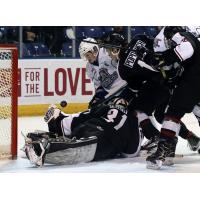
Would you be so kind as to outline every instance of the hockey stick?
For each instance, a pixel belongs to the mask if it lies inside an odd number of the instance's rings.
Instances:
[[[196,152],[196,153],[182,154],[175,154],[175,158],[182,158],[192,156],[199,156],[200,158],[200,154]]]
[[[140,67],[143,67],[150,70],[155,72],[159,72],[160,71],[156,70],[151,66],[147,64],[141,60],[138,60],[137,62]]]
[[[119,88],[112,91],[110,92],[112,93],[107,94],[105,97],[105,99],[101,100],[96,104],[94,109],[100,107],[102,105],[107,103],[108,102],[114,97],[118,94],[122,92],[126,88],[128,84],[127,83],[125,84]]]
[[[117,94],[121,92],[125,89],[128,84],[127,83],[125,84],[119,88],[115,89],[114,91],[114,89],[110,92],[112,93],[107,94],[105,97],[105,99],[101,100],[98,102],[97,103],[95,106],[95,108],[100,106],[108,102]],[[67,106],[67,102],[64,100],[60,102],[60,106],[63,107],[63,108]]]

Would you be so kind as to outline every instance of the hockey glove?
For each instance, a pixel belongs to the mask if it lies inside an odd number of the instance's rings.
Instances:
[[[90,109],[98,104],[99,101],[104,99],[105,97],[108,93],[107,91],[103,89],[104,88],[100,86],[100,87],[96,89],[96,92],[94,96],[90,102],[89,103],[88,109],[89,108]]]
[[[158,65],[159,64],[159,60],[160,58],[152,51],[143,46],[139,46],[138,48],[137,46],[136,53],[139,59],[143,61],[147,64],[153,67]]]
[[[155,54],[159,59],[160,62],[159,63],[157,66],[157,68],[162,68],[164,66],[168,66],[173,64],[177,62],[177,63],[181,63],[181,61],[174,51],[174,49],[169,49],[165,51],[160,53]]]
[[[49,121],[54,118],[55,119],[60,115],[61,111],[61,110],[56,107],[55,105],[51,105],[48,110],[45,114],[44,119],[45,122],[47,123],[51,122]]]

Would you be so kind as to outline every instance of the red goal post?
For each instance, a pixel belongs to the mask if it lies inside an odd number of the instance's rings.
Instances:
[[[18,50],[16,46],[11,44],[0,44],[0,159],[7,158],[11,158],[13,159],[17,157],[17,111],[18,105],[17,107],[18,91]]]

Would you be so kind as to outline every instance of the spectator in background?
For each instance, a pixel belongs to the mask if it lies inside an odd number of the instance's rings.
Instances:
[[[4,27],[0,27],[0,39],[1,43],[5,43],[6,41],[6,28]]]
[[[117,33],[124,36],[125,37],[127,37],[127,26],[114,26],[116,27],[112,27],[114,28],[113,32],[116,33]]]
[[[100,38],[96,40],[100,43],[103,42],[104,44],[104,41],[109,35],[113,33],[118,33],[116,34],[122,35],[127,41],[127,26],[114,26],[112,31],[108,32],[107,32]]]
[[[19,42],[19,27],[15,26],[9,26],[11,27],[7,27],[6,34],[6,39],[7,43],[15,43],[15,44]]]
[[[124,27],[122,26],[117,26],[113,27],[114,30],[112,31],[120,34],[121,33],[122,34],[124,30]]]
[[[65,42],[65,38],[63,32],[64,27],[58,26],[60,27],[52,26],[41,27],[37,26],[28,26],[23,28],[23,41],[26,43],[36,43],[34,42],[45,44],[48,48],[50,50],[51,54],[57,57],[62,56],[60,55],[63,42]]]
[[[63,29],[67,27],[59,26],[60,27],[53,26],[51,26],[53,27],[43,27],[42,30],[42,35],[44,42],[47,46],[53,55],[57,57],[61,56],[61,53],[62,45],[65,41],[65,38],[63,33]]]
[[[27,26],[23,28],[23,42],[26,43],[31,43],[36,42],[37,38],[37,34],[34,29],[34,28],[30,26]]]

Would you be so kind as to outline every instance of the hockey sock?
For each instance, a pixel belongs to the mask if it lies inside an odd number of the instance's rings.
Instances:
[[[164,118],[163,124],[161,130],[161,136],[165,138],[169,138],[169,139],[179,135],[181,125],[180,124],[180,119],[174,117],[168,116]]]
[[[140,126],[142,129],[142,131],[144,135],[147,139],[149,139],[156,136],[160,135],[160,133],[155,127],[152,123],[148,116],[144,113],[140,112],[137,111],[138,122]]]
[[[179,136],[183,138],[184,139],[189,139],[187,138],[191,137],[192,133],[191,135],[191,130],[190,132],[182,121],[181,120],[180,126],[181,124],[180,133],[179,131]]]

